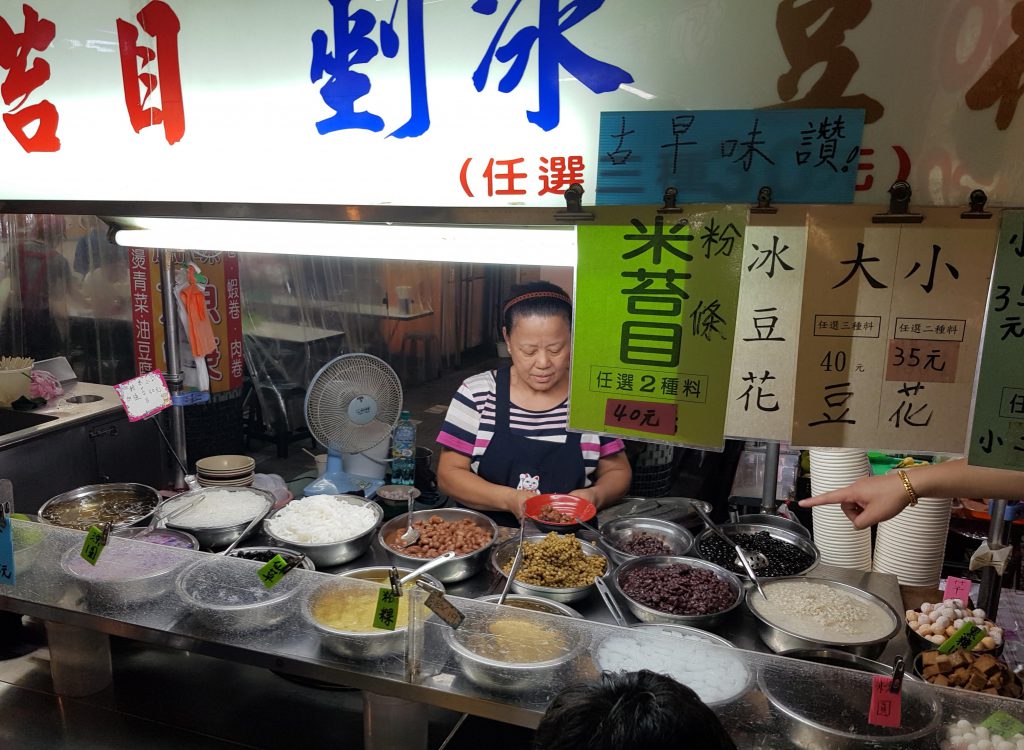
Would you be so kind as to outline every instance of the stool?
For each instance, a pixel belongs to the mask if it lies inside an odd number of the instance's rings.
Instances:
[[[403,338],[400,353],[404,377],[408,378],[412,377],[412,363],[415,362],[417,377],[416,382],[424,382],[429,379],[436,379],[440,376],[439,349],[439,341],[437,335],[432,333],[406,333]]]

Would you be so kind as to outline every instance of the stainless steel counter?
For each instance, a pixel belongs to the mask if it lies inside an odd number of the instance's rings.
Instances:
[[[55,418],[36,425],[26,427],[0,436],[0,449],[45,435],[88,420],[121,410],[121,405],[113,387],[99,384],[80,382],[65,384],[65,391],[63,395],[50,401],[45,405],[25,413],[31,415],[38,415]],[[3,413],[11,411],[7,409],[0,409],[0,424],[3,420]]]
[[[326,651],[302,611],[302,603],[312,588],[334,579],[324,572],[292,571],[301,590],[287,604],[288,616],[272,629],[248,633],[225,632],[208,627],[170,590],[152,601],[130,604],[97,598],[62,570],[58,558],[67,551],[81,548],[83,533],[54,527],[34,527],[46,535],[33,566],[19,573],[16,587],[0,586],[0,609],[31,615],[47,621],[268,668],[284,673],[360,688],[368,692],[451,709],[527,727],[535,727],[551,697],[566,684],[597,678],[596,650],[610,637],[637,638],[639,648],[681,649],[678,639],[663,634],[627,631],[607,624],[598,599],[585,601],[578,608],[600,621],[578,621],[519,611],[516,616],[534,619],[538,624],[577,635],[589,645],[570,667],[544,680],[528,681],[516,693],[496,692],[473,683],[459,667],[448,644],[446,627],[434,618],[412,617],[405,653],[369,660],[345,660]],[[707,646],[704,653],[726,660],[746,674],[746,687],[714,708],[740,747],[792,747],[791,718],[771,705],[757,685],[770,676],[792,688],[790,698],[807,702],[807,710],[827,717],[838,706],[854,711],[870,692],[870,675],[753,651]],[[1024,718],[1021,702],[907,682],[904,687],[904,706],[949,722],[961,717],[977,722],[999,709]],[[482,575],[448,589],[469,622],[491,621],[497,611],[496,606],[458,597],[477,594],[492,588],[492,576]],[[747,630],[744,615],[737,616],[720,631],[741,646],[758,647]],[[889,600],[900,595],[890,577],[869,576],[864,583]],[[203,553],[171,549],[183,568],[199,559],[210,559]],[[384,551],[376,549],[356,562],[362,567],[383,560]],[[935,747],[933,732],[901,747]],[[376,585],[348,580],[343,585],[375,591]],[[244,566],[246,561],[220,557],[217,565]],[[840,571],[824,568],[816,572],[838,578]]]

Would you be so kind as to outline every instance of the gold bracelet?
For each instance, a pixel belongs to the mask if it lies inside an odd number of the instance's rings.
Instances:
[[[905,471],[901,470],[898,470],[898,474],[903,484],[909,503],[908,507],[915,507],[918,503],[919,498],[910,481]]]

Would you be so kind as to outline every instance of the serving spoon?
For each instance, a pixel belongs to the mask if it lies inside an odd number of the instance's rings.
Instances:
[[[762,553],[754,551],[744,550],[721,529],[699,505],[693,505],[694,508],[707,526],[718,536],[737,552],[734,563],[744,568],[761,591],[761,587],[753,571],[767,566],[768,560]]]

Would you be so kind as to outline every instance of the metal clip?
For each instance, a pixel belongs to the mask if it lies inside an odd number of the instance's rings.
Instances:
[[[760,187],[757,194],[757,203],[749,208],[749,213],[754,214],[775,214],[779,210],[771,205],[773,195],[773,191],[770,186],[766,185]]]
[[[580,183],[573,183],[563,193],[566,203],[566,209],[563,211],[556,211],[554,217],[556,221],[567,223],[589,222],[594,220],[595,216],[592,212],[584,211],[582,207],[582,198],[585,191]]]
[[[297,557],[292,558],[291,562],[287,562],[285,566],[281,571],[282,575],[289,572],[302,564],[306,558],[305,553],[300,553]]]
[[[895,181],[889,189],[890,199],[889,212],[875,214],[872,218],[872,223],[890,224],[921,223],[924,217],[922,213],[910,213],[909,208],[912,191],[910,184],[905,181]]]
[[[12,511],[11,505],[9,501],[0,502],[0,533],[6,529],[8,522],[8,518]]]
[[[988,197],[984,190],[980,189],[973,189],[969,196],[969,210],[961,213],[961,219],[990,219],[993,215],[985,209]]]
[[[393,595],[397,597],[402,597],[402,586],[401,586],[399,573],[397,567],[393,567],[388,571],[389,580]]]
[[[109,542],[109,538],[112,527],[112,524],[109,522],[105,522],[102,527],[102,531],[101,542],[102,546],[106,546]]]
[[[677,202],[678,190],[674,186],[670,186],[665,189],[663,196],[664,206],[658,209],[658,214],[671,214],[682,213],[682,209],[677,207]]]
[[[891,693],[897,694],[901,691],[904,674],[904,660],[902,656],[897,656],[894,661],[893,674],[890,684],[889,689]]]

